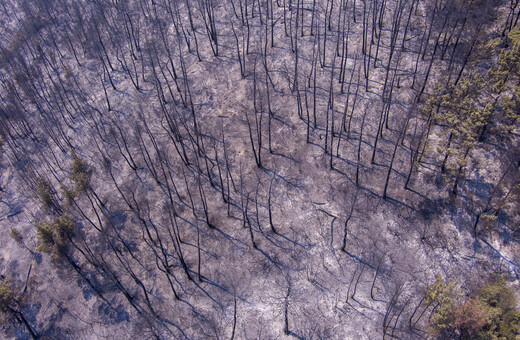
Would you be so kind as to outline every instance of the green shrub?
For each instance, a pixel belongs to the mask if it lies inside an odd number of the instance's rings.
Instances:
[[[485,287],[479,290],[477,297],[482,303],[486,311],[490,317],[489,322],[485,324],[477,334],[477,339],[503,339],[512,340],[520,338],[520,313],[515,309],[517,297],[514,290],[508,286],[504,276],[493,276]]]
[[[40,241],[40,245],[37,249],[44,252],[57,255],[61,253],[67,246],[69,242],[69,238],[74,234],[75,223],[66,215],[64,215],[55,218],[52,223],[48,222],[36,222],[37,233]]]
[[[461,339],[500,340],[513,340],[520,339],[520,312],[515,310],[516,302],[516,295],[514,290],[508,286],[505,277],[495,275],[490,278],[487,284],[466,300],[461,303],[454,312],[454,325],[459,334]]]
[[[19,244],[21,244],[23,241],[23,235],[17,229],[13,228],[11,228],[10,231],[10,236]]]
[[[90,179],[93,171],[88,165],[86,161],[79,158],[72,149],[71,155],[73,162],[71,166],[70,178],[74,183],[74,189],[76,196],[86,191],[89,186]]]
[[[52,208],[53,204],[53,200],[52,187],[49,182],[45,179],[41,177],[40,177],[36,179],[36,191],[39,198],[44,208]]]
[[[4,280],[0,285],[0,313],[4,316],[9,315],[12,311],[12,306],[15,301],[15,296],[10,284]]]

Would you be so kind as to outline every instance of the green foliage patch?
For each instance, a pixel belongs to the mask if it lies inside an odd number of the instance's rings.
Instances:
[[[36,222],[37,233],[40,241],[40,245],[37,249],[44,252],[55,255],[60,255],[66,248],[69,243],[69,239],[74,234],[75,224],[66,214],[61,216],[54,218],[53,222]]]

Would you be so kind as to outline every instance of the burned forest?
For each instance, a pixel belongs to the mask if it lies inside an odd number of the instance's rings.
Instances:
[[[519,339],[520,203],[520,0],[8,0],[0,2],[0,313],[0,338],[12,339]]]

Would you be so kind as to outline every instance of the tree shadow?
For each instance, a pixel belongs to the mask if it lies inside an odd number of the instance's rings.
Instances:
[[[331,170],[335,171],[340,174],[344,176],[351,184],[355,184],[355,182],[344,172],[338,169],[337,167],[333,167],[333,169]]]
[[[290,156],[274,151],[270,154],[277,156],[287,159],[296,163],[296,164],[300,164],[302,162]]]
[[[273,236],[276,234],[272,234],[261,231],[262,234],[267,241],[274,246],[280,249],[287,251],[292,251],[292,249],[291,248],[287,248],[280,244],[274,241],[278,241],[273,237],[270,236],[273,235]]]
[[[373,320],[371,318],[366,315],[366,314],[359,310],[355,307],[349,302],[347,300],[346,304],[356,312],[362,316],[369,320]],[[339,307],[336,308],[341,312],[345,314],[348,314],[348,311]]]
[[[306,250],[312,248],[313,244],[307,244],[307,245],[299,243],[296,241],[289,238],[283,234],[278,231],[277,232],[275,235],[280,237],[295,245],[300,247]]]
[[[262,167],[262,170],[267,173],[272,173],[273,176],[280,179],[287,184],[294,187],[294,188],[303,189],[303,187],[302,186],[292,182],[283,176],[278,173],[273,169],[265,168],[267,167]]]
[[[365,265],[370,268],[374,270],[377,269],[374,266],[362,259],[356,255],[352,254],[346,250],[342,250],[343,252],[352,258],[360,263]]]
[[[494,257],[499,258],[507,263],[515,274],[518,280],[519,278],[520,280],[520,276],[518,272],[520,268],[519,269],[519,264],[515,263],[514,261],[510,260],[504,256],[501,252],[484,239],[482,238],[477,238],[474,243],[478,243],[478,239],[479,240],[486,245],[493,251]]]
[[[219,289],[223,291],[224,292],[228,292],[228,289],[220,284],[216,282],[201,274],[201,283],[206,283]],[[195,271],[190,269],[189,271],[195,276],[199,273]]]
[[[355,301],[359,306],[363,308],[371,311],[379,315],[384,315],[379,311],[362,303],[354,297],[353,297],[349,300]],[[383,302],[385,301],[379,300],[375,300],[374,298],[374,301],[379,301]],[[349,303],[351,306],[353,305]]]
[[[268,260],[273,264],[279,269],[281,270],[281,266],[282,267],[286,266],[282,263],[274,259],[262,249],[259,247],[254,248],[260,253]]]
[[[192,280],[193,284],[199,289],[209,298],[221,308],[225,308],[224,307],[221,303],[211,296],[196,280]]]
[[[122,305],[120,304],[116,306],[111,306],[104,302],[102,302],[98,307],[98,314],[103,315],[108,319],[109,323],[114,324],[120,323],[125,321],[128,322],[130,321],[130,317],[128,312],[124,309]]]
[[[174,323],[169,320],[162,318],[160,318],[156,319],[164,324],[167,324],[172,326],[177,329],[180,333],[185,339],[189,339],[189,338],[179,325],[178,325]],[[172,333],[174,332],[169,331]]]
[[[290,336],[294,337],[301,340],[306,340],[301,336],[299,335],[294,332],[289,330],[286,334]]]
[[[432,201],[431,200],[431,199],[423,194],[408,186],[405,190],[407,190],[411,192],[428,201],[429,202],[434,202]]]
[[[390,202],[395,203],[397,205],[404,207],[413,211],[417,211],[417,208],[416,208],[398,200],[387,195],[386,200]]]
[[[230,235],[224,232],[222,229],[218,228],[215,228],[211,230],[213,230],[219,233],[227,239],[235,246],[240,249],[247,247],[246,243],[237,238],[233,237]]]

